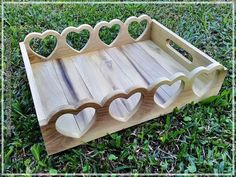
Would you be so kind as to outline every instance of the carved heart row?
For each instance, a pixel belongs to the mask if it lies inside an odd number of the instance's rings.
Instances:
[[[85,99],[75,106],[69,105],[64,106],[55,110],[53,114],[51,115],[48,123],[53,125],[57,122],[58,118],[64,114],[73,114],[75,115],[88,108],[94,108],[94,112],[87,127],[74,137],[79,138],[85,134],[89,129],[95,121],[96,117],[96,110],[103,108],[109,108],[109,113],[111,117],[119,121],[125,122],[129,120],[136,113],[140,106],[145,95],[150,94],[152,95],[157,105],[163,109],[171,105],[184,89],[186,87],[191,86],[194,95],[198,97],[203,97],[215,82],[215,78],[217,77],[217,71],[225,68],[217,63],[213,63],[207,67],[199,67],[195,69],[187,76],[182,73],[177,73],[170,79],[164,77],[159,79],[155,84],[150,85],[148,89],[136,86],[130,89],[125,93],[120,91],[116,91],[107,96],[103,100],[100,104],[93,100],[89,99]],[[124,103],[123,101],[118,102],[120,103],[119,108],[121,107],[121,103],[126,105],[123,106],[129,107],[129,104],[132,105],[128,111],[128,114],[118,115],[114,112],[113,113],[111,108],[113,104],[117,99],[124,99],[128,100],[128,103]],[[196,81],[202,74],[204,78],[204,75],[210,75],[213,74],[213,79],[208,80],[207,88],[203,87],[201,92],[197,93],[194,87]],[[160,99],[159,96],[165,95],[165,91],[168,96],[166,101],[165,98]],[[164,85],[165,87],[159,94],[158,90],[162,88]],[[175,87],[168,90],[167,87]]]
[[[128,40],[132,42],[138,41],[142,39],[142,38],[148,30],[152,21],[150,17],[146,15],[142,15],[138,17],[131,17],[127,19],[124,23],[121,21],[117,19],[115,19],[109,22],[104,21],[100,22],[93,28],[89,25],[85,24],[78,27],[79,28],[73,27],[69,27],[63,30],[61,34],[60,34],[56,31],[52,30],[48,30],[42,33],[36,33],[34,32],[27,35],[24,41],[27,51],[31,53],[44,60],[47,60],[51,58],[56,52],[58,50],[63,47],[68,48],[78,53],[82,52],[84,50],[90,46],[94,45],[96,43],[97,45],[101,45],[105,47],[111,47],[113,46],[125,37]],[[30,43],[33,39],[37,39],[44,40],[44,39],[49,36],[54,36],[56,39],[56,45],[53,50],[52,50],[50,55],[46,56],[43,56],[38,53],[31,48]],[[84,46],[84,47],[79,50],[77,50],[71,46],[67,43],[67,35],[72,32],[79,33],[80,33],[84,30],[85,30],[89,32],[89,38]],[[120,29],[119,28],[119,32],[114,40],[109,45],[104,42],[104,41],[100,39],[99,34],[100,31],[102,27],[105,27],[110,28],[115,25],[119,25]],[[139,23],[143,21],[147,21],[147,24],[145,29],[139,37],[135,39],[131,37],[131,36],[128,31],[128,29],[129,25],[133,22],[137,22]]]

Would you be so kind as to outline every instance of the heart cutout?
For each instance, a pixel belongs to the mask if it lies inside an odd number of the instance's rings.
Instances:
[[[114,24],[110,27],[111,26],[102,26],[99,31],[99,35],[100,39],[107,45],[111,45],[114,42],[118,35],[120,31],[120,25],[116,24]]]
[[[159,87],[157,89],[154,95],[154,99],[155,103],[164,108],[168,107],[173,102],[183,89],[183,81],[179,80],[173,83],[171,83],[162,85]]]
[[[128,27],[128,31],[131,37],[135,40],[139,38],[141,35],[142,37],[142,35],[147,27],[148,21],[145,19],[141,21],[140,22],[136,21],[131,22]]]
[[[207,93],[211,88],[214,83],[216,82],[218,74],[218,71],[214,71],[209,73],[203,72],[195,76],[192,86],[193,91],[197,96],[201,97]]]
[[[87,107],[79,112],[77,115],[69,114],[71,113],[64,114],[57,119],[56,124],[56,129],[57,131],[65,136],[71,137],[74,138],[79,138],[83,136],[92,125],[94,120],[95,120],[95,109],[91,107]]]
[[[109,107],[109,112],[111,116],[120,121],[125,122],[133,116],[136,112],[141,102],[141,93],[137,92],[138,93],[135,93],[128,98],[117,98],[111,102],[110,106]]]
[[[90,32],[87,30],[85,29],[79,32],[80,33],[76,32],[69,32],[66,37],[66,41],[69,46],[74,49],[78,51],[80,51],[84,48],[88,41],[90,37]]]
[[[57,43],[57,39],[56,37],[52,35],[47,35],[49,36],[41,37],[43,38],[37,37],[31,39],[29,44],[31,49],[36,53],[41,56],[45,57],[46,58],[51,55],[55,48]]]

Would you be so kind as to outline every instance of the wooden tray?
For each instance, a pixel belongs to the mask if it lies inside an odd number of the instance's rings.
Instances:
[[[205,98],[218,94],[227,71],[226,68],[198,49],[153,19],[146,15],[138,17],[130,17],[124,23],[117,19],[107,22],[102,21],[93,28],[89,25],[82,25],[78,28],[72,27],[68,27],[61,34],[52,30],[45,31],[44,33],[31,33],[27,35],[24,41],[20,43],[21,50],[30,86],[38,119],[48,154],[53,154],[70,148],[120,130],[149,120],[170,112],[176,107],[181,107],[193,101],[197,102]],[[57,45],[51,54],[47,57],[43,57],[32,50],[29,43],[34,38],[38,38],[42,39],[51,34],[57,38]],[[78,51],[67,44],[66,37],[69,32],[80,32],[87,29],[90,33],[90,37],[87,43],[82,50]],[[101,27],[110,27],[116,24],[120,26],[119,34],[111,44],[107,45],[100,39],[98,34]],[[147,21],[147,26],[143,33],[137,39],[133,39],[128,32],[128,27],[131,22],[136,21],[140,23],[143,19]],[[191,55],[192,61],[180,53],[171,44],[173,43],[178,46]]]

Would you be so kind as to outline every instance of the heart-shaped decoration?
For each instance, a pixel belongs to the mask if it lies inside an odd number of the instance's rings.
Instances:
[[[145,30],[147,26],[147,22],[148,24],[147,20],[144,20],[140,22],[135,21],[131,22],[128,27],[128,31],[131,37],[136,40],[137,39],[142,35]]]
[[[171,82],[168,82],[158,87],[155,93],[154,98],[155,103],[164,108],[168,107],[173,102],[183,89],[183,81],[179,80],[173,83]]]
[[[87,107],[82,110],[76,115],[69,113],[64,114],[59,117],[56,122],[56,129],[57,131],[65,136],[71,137],[74,138],[81,138],[89,129],[92,125],[94,120],[95,120],[95,109],[91,107]]]
[[[141,102],[141,94],[140,92],[136,92],[127,98],[116,98],[116,99],[112,101],[109,107],[109,111],[110,115],[117,120],[124,122],[125,122],[131,118],[136,112],[137,111],[139,106]]]
[[[55,36],[51,35],[50,35],[48,36],[47,36],[42,39],[37,37],[38,38],[35,38],[31,39],[30,43],[30,47],[33,51],[39,55],[40,55],[46,58],[53,52],[56,46],[57,42],[57,38]]]
[[[84,24],[78,27],[79,28],[73,27],[69,27],[63,30],[62,34],[61,32],[62,40],[62,41],[66,41],[66,45],[70,48],[76,52],[80,52],[86,48],[90,40],[91,34],[93,32],[93,28],[90,25]]]
[[[193,91],[198,97],[202,97],[204,95],[211,89],[212,85],[216,82],[217,78],[217,72],[218,74],[217,70],[211,72],[205,71],[203,71],[195,75],[192,86]]]
[[[151,22],[152,21],[150,17],[146,15],[142,15],[138,17],[134,17],[134,16],[129,18],[125,21],[125,25],[129,28],[127,29],[130,36],[132,38],[136,41],[140,40],[145,34],[148,30],[150,26]]]
[[[66,41],[69,46],[78,51],[80,51],[84,48],[88,41],[90,37],[90,32],[87,30],[83,29],[82,31],[78,33],[76,32],[71,32],[67,34]]]
[[[48,30],[42,33],[31,33],[27,35],[24,41],[26,48],[29,52],[31,54],[33,54],[38,57],[44,60],[46,60],[50,58],[55,52],[57,48],[58,44],[58,39],[60,39],[61,35],[56,31],[52,30]]]
[[[108,26],[104,26],[100,28],[99,32],[99,36],[102,41],[107,45],[111,45],[114,40],[115,42],[115,38],[116,39],[118,35],[120,30],[120,26],[117,24],[115,24],[111,26],[110,25]]]
[[[116,41],[119,38],[120,32],[122,25],[124,25],[123,22],[117,19],[115,19],[109,22],[103,21],[98,23],[94,28],[94,32],[97,33],[98,37],[100,38],[99,40],[105,45],[109,47],[111,47]]]

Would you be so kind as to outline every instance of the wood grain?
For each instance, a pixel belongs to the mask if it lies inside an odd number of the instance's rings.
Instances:
[[[47,31],[43,33],[32,33],[27,36],[24,41],[20,43],[22,54],[33,98],[36,111],[48,154],[53,154],[106,135],[141,123],[170,112],[176,107],[181,107],[193,101],[197,102],[218,93],[225,77],[227,69],[207,55],[159,23],[146,15],[138,17],[130,17],[124,23],[116,19],[109,22],[100,22],[93,28],[89,25],[82,25],[78,28],[72,27],[67,28],[60,34],[52,30]],[[29,45],[30,40],[36,37],[42,39],[49,35],[54,35],[57,39],[57,45],[53,52],[48,57],[44,57],[32,51]],[[90,37],[84,48],[78,51],[69,46],[66,42],[66,37],[69,32],[80,32],[87,29],[90,33]],[[120,27],[120,31],[116,39],[109,46],[101,41],[98,35],[100,29],[105,26],[109,27],[117,23]],[[129,34],[128,29],[129,24],[135,21],[140,22],[144,20],[148,20],[147,26],[143,33],[137,39],[133,39]],[[169,41],[172,41],[189,53],[194,58],[192,62],[187,59],[180,53],[170,46]]]

